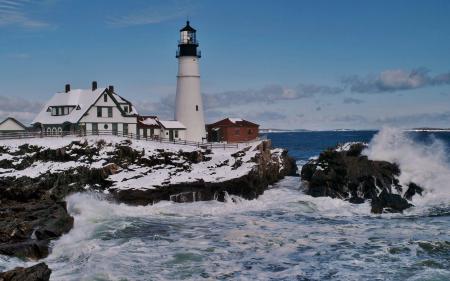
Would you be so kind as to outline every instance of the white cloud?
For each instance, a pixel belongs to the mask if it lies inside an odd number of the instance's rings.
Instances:
[[[36,19],[30,16],[27,12],[27,8],[32,5],[36,3],[29,0],[0,0],[0,26],[17,25],[22,27],[31,29],[36,28],[41,28],[50,26],[50,24],[44,21]]]
[[[176,1],[165,1],[162,5],[158,6],[154,5],[131,13],[126,15],[117,16],[109,17],[106,22],[109,25],[117,27],[124,27],[129,26],[144,25],[155,24],[171,20],[182,18],[186,18],[192,11],[193,7],[190,1],[184,1],[178,0]]]
[[[42,108],[42,102],[32,101],[20,98],[13,98],[4,96],[0,96],[0,121],[8,117],[13,117],[26,124],[30,123],[36,115]]]
[[[429,70],[421,68],[410,70],[404,70],[400,69],[390,70],[386,70],[377,75],[371,75],[364,77],[358,76],[356,75],[344,77],[342,80],[343,84],[349,88],[351,92],[362,93],[374,93],[393,92],[403,90],[408,90],[421,88],[431,86],[450,84],[450,72],[440,74],[434,76],[430,75]]]

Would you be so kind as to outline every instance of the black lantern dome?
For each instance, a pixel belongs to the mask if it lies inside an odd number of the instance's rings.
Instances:
[[[197,50],[198,44],[199,46],[196,36],[196,30],[190,26],[189,20],[188,22],[187,20],[186,25],[186,26],[181,29],[180,30],[180,39],[178,43],[178,50],[176,54],[177,59],[178,58],[184,56],[194,56],[198,58],[202,57],[201,56],[201,52]]]

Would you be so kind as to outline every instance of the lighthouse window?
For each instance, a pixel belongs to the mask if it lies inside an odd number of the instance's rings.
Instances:
[[[199,111],[199,108],[197,104],[196,107],[196,111]]]

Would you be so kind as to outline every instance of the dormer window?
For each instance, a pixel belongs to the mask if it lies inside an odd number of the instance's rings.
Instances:
[[[129,111],[128,110],[128,106],[124,106],[124,110],[127,114]]]

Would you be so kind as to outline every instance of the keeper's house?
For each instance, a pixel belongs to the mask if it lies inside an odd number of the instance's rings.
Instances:
[[[208,141],[213,142],[226,142],[230,143],[237,142],[245,142],[254,140],[259,137],[259,125],[243,119],[237,118],[227,118],[211,124],[207,125]]]
[[[97,88],[97,82],[93,81],[91,89],[72,89],[68,83],[65,87],[65,91],[60,93],[56,93],[45,105],[41,111],[32,122],[33,126],[39,128],[46,134],[62,134],[63,132],[72,133],[78,131],[82,131],[94,134],[104,130],[117,134],[138,134],[137,119],[137,112],[135,108],[131,103],[114,92],[114,87],[110,86],[107,88]]]

